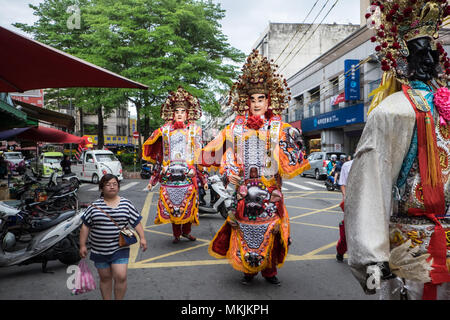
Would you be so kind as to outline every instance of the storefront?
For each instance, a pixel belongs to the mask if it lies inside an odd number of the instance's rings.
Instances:
[[[361,135],[365,121],[365,111],[364,104],[360,103],[352,106],[340,109],[308,118],[302,120],[302,129],[306,144],[308,153],[315,151],[325,151],[338,152],[353,153]]]

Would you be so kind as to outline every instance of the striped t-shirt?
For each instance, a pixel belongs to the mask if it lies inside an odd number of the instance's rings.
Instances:
[[[119,236],[120,230],[106,214],[91,205],[87,209],[83,215],[82,220],[90,229],[89,236],[89,240],[91,244],[91,252],[95,254],[106,255],[111,255],[121,248],[119,246]],[[131,202],[127,198],[120,197],[120,202],[116,208],[112,208],[107,205],[102,198],[98,199],[92,203],[110,215],[113,220],[119,225],[121,229],[129,224],[134,228],[138,225],[142,218],[142,217]]]

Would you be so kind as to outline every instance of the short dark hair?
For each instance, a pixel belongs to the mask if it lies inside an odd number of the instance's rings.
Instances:
[[[120,190],[120,182],[117,176],[116,176],[112,174],[106,174],[100,179],[99,184],[99,190],[101,191],[101,195],[103,198],[103,189],[106,184],[111,180],[114,179],[117,181],[119,190]]]

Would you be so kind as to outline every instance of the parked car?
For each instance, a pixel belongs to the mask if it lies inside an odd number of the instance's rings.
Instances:
[[[50,177],[54,170],[58,175],[62,175],[62,169],[60,163],[63,158],[63,153],[59,152],[43,152],[37,159],[38,163],[37,164],[37,169],[39,174],[43,177]],[[34,169],[36,165],[35,160],[30,164]]]
[[[312,152],[308,157],[311,167],[310,169],[303,172],[302,176],[310,175],[315,177],[318,180],[326,178],[327,174],[327,169],[326,169],[328,162],[334,153],[337,157],[338,160],[341,155],[345,155],[345,153],[339,152]]]
[[[25,161],[23,156],[21,152],[4,152],[3,154],[4,158],[9,164],[9,168],[12,174],[15,175],[19,174],[23,174],[25,170]]]
[[[98,185],[99,180],[105,175],[109,173],[113,174],[117,176],[119,180],[122,180],[123,178],[122,166],[120,162],[112,152],[107,150],[89,150],[83,152],[80,157],[76,164],[72,165],[71,169],[74,174],[75,172],[80,181],[88,181]]]

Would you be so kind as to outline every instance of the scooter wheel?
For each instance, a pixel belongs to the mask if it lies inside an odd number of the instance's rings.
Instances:
[[[223,202],[219,207],[220,208],[218,208],[221,215],[224,219],[227,219],[228,215],[228,211],[227,211],[225,206]]]

